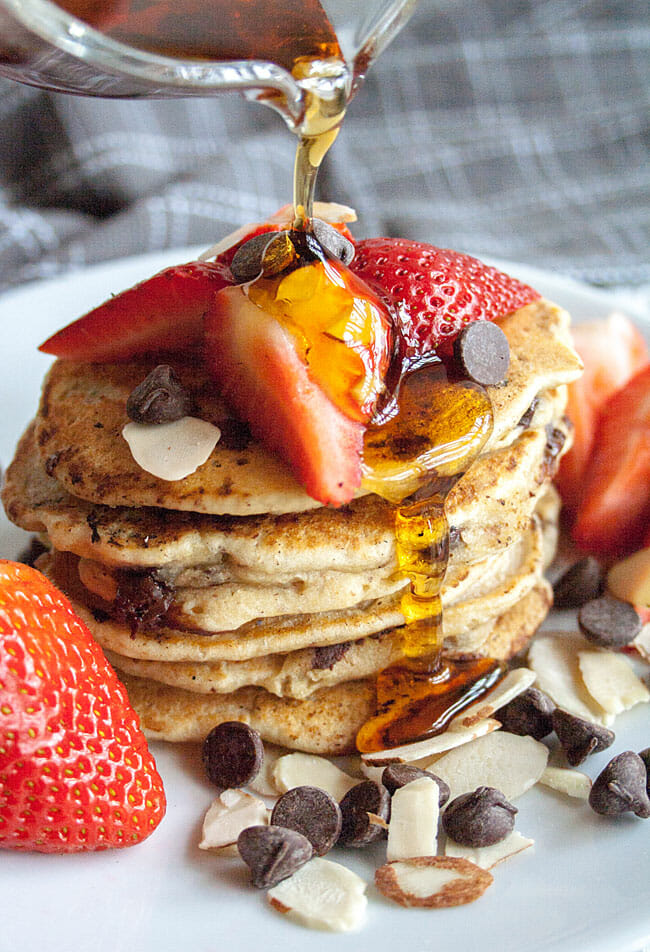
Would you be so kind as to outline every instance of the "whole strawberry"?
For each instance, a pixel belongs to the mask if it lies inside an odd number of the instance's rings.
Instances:
[[[0,848],[63,853],[128,846],[141,841],[157,827],[165,812],[165,797],[161,780],[126,693],[84,624],[75,614],[66,598],[39,572],[27,566],[0,559]]]
[[[396,315],[402,340],[403,356],[409,358],[449,349],[449,345],[466,324],[480,320],[497,320],[541,296],[530,287],[468,255],[419,242],[392,238],[375,238],[359,241],[350,268],[384,299]]]

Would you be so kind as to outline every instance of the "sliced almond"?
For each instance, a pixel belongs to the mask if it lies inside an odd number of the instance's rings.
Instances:
[[[247,785],[251,790],[264,796],[273,797],[277,797],[280,792],[276,786],[273,777],[273,773],[277,760],[281,757],[286,755],[290,752],[285,748],[265,742],[264,747],[264,757],[261,768],[256,776]]]
[[[612,718],[637,704],[650,700],[650,692],[644,684],[635,674],[630,663],[623,655],[609,651],[593,650],[579,651],[578,662],[584,683],[591,696]]]
[[[479,737],[499,729],[500,725],[498,721],[486,718],[470,727],[460,727],[452,731],[447,730],[442,733],[420,741],[387,750],[362,754],[362,761],[368,765],[383,766],[396,763],[410,763],[422,761],[433,756],[468,743]]]
[[[268,824],[269,811],[263,801],[241,790],[225,790],[212,804],[206,814],[203,824],[202,839],[198,846],[202,849],[222,849],[236,844],[238,837],[242,830],[250,826],[263,825]]]
[[[387,857],[389,861],[420,856],[434,856],[437,851],[437,835],[439,812],[439,796],[440,792],[437,782],[431,778],[424,777],[406,784],[394,792],[391,802],[391,813],[388,829]]]
[[[511,734],[501,731],[480,738],[458,749],[451,751],[436,761],[434,773],[450,785],[450,800],[464,793],[470,792],[481,786],[489,786],[500,790],[510,802],[521,795],[538,781],[547,764],[549,752],[546,746],[530,737]]]
[[[581,635],[571,632],[557,632],[538,635],[533,642],[528,652],[528,663],[537,676],[537,686],[553,700],[557,706],[569,712],[592,722],[606,725],[609,719],[605,711],[588,692],[583,681],[578,661],[578,653],[588,647],[588,643]]]
[[[518,668],[510,670],[486,697],[467,708],[450,722],[448,730],[455,730],[474,726],[478,722],[493,716],[497,710],[504,706],[532,685],[536,678],[535,672],[527,668]]]
[[[480,897],[493,881],[492,875],[468,860],[458,857],[427,856],[388,862],[375,872],[375,885],[384,896],[406,907],[444,908],[469,903]]]
[[[607,576],[607,587],[609,592],[618,599],[629,602],[635,605],[650,608],[650,547],[646,547],[632,554],[626,558],[614,564],[610,569]]]
[[[490,869],[506,859],[534,845],[534,840],[524,837],[515,830],[501,841],[490,846],[482,847],[469,847],[457,843],[450,838],[447,839],[445,847],[445,855],[451,857],[459,857],[464,858],[485,870]]]
[[[217,427],[207,421],[192,417],[184,417],[173,422],[161,424],[143,424],[131,422],[124,426],[121,434],[128,444],[134,460],[143,470],[165,481],[174,481],[182,479],[196,471],[209,457],[220,438],[221,432]]]
[[[353,931],[360,928],[365,918],[367,903],[365,893],[366,885],[360,877],[341,865],[321,858],[314,858],[290,877],[269,890],[267,894],[271,906],[291,919],[310,928],[341,932]]]
[[[592,785],[592,781],[586,774],[574,769],[555,767],[547,767],[543,772],[540,778],[539,783],[572,797],[580,799],[588,799]]]
[[[295,787],[306,785],[314,786],[326,791],[338,802],[342,799],[349,790],[358,783],[358,779],[352,778],[329,760],[320,756],[296,752],[280,757],[276,762],[272,771],[273,783],[281,794]]]
[[[381,783],[384,769],[384,765],[375,766],[361,759],[360,764],[360,771],[366,778],[372,780],[377,783]]]
[[[640,632],[631,644],[631,647],[633,647],[644,661],[650,663],[650,622],[649,624],[644,625]]]

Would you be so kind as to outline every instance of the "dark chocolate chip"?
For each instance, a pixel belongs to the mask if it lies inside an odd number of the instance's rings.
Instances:
[[[599,561],[592,556],[587,556],[572,565],[556,582],[554,586],[554,606],[559,609],[570,609],[579,608],[587,602],[597,598],[603,593],[605,576],[603,567]]]
[[[253,237],[241,245],[234,254],[230,267],[232,274],[236,281],[242,283],[251,281],[261,275],[270,276],[281,273],[295,260],[296,251],[287,231],[262,233]]]
[[[175,421],[191,414],[193,410],[193,402],[190,396],[171,367],[163,364],[154,368],[142,382],[134,388],[127,400],[126,411],[130,419],[138,423],[149,424],[161,424]]]
[[[36,536],[32,536],[27,546],[19,553],[17,561],[28,566],[33,567],[40,556],[49,551],[46,545]]]
[[[601,647],[612,648],[619,648],[631,643],[640,631],[642,626],[641,617],[630,603],[606,595],[589,601],[580,608],[578,616],[578,621],[580,629],[588,641]]]
[[[650,796],[650,747],[648,747],[638,753],[640,757],[644,763],[646,769],[647,775],[646,789],[649,796]]]
[[[331,669],[339,661],[343,658],[352,645],[351,641],[337,644],[325,646],[318,646],[312,649],[312,658],[311,667],[316,670],[327,669]]]
[[[227,721],[218,725],[211,730],[203,744],[202,757],[207,776],[216,786],[224,789],[240,787],[250,782],[257,775],[263,762],[264,752],[263,744],[259,733],[248,725],[237,721]]]
[[[544,738],[553,730],[552,716],[555,706],[552,700],[537,688],[531,687],[523,692],[499,710],[497,716],[505,731],[522,736],[530,736],[537,740]]]
[[[257,888],[263,889],[270,888],[290,876],[312,858],[312,847],[308,839],[300,833],[287,828],[273,825],[265,826],[261,825],[246,828],[239,835],[237,845],[240,856],[250,869],[252,876],[252,884]]]
[[[439,806],[443,806],[448,801],[450,794],[450,788],[446,782],[431,772],[412,765],[402,764],[394,764],[386,767],[382,774],[382,783],[386,788],[391,796],[397,790],[409,783],[423,777],[429,777],[437,783],[439,788]]]
[[[388,822],[390,814],[390,795],[384,786],[367,779],[351,788],[345,795],[340,804],[342,816],[342,828],[338,843],[352,847],[363,847],[378,839],[386,837],[386,831],[381,825],[371,822],[369,814],[373,814]]]
[[[570,765],[577,766],[593,753],[607,749],[615,740],[614,732],[600,725],[596,724],[560,709],[556,709],[553,714],[553,726]]]
[[[532,421],[539,403],[539,399],[536,395],[528,408],[519,420],[517,425],[523,428],[529,427]]]
[[[454,345],[455,358],[465,374],[472,380],[483,385],[497,385],[504,381],[509,367],[510,359],[509,341],[499,326],[489,321],[477,321],[465,326],[456,338]]]
[[[455,798],[447,807],[442,818],[443,827],[448,836],[461,845],[472,847],[486,847],[501,841],[514,830],[514,816],[518,812],[516,807],[509,803],[502,792],[492,787],[482,786],[473,791]]]
[[[142,629],[158,628],[165,620],[166,615],[174,600],[173,589],[158,577],[154,570],[147,572],[119,572],[117,576],[118,585],[116,596],[111,608],[112,617],[117,621],[129,626],[133,634]]]
[[[349,265],[354,258],[356,249],[354,244],[337,229],[330,224],[320,219],[313,219],[312,226],[313,233],[321,247],[333,257],[339,259],[344,265]]]
[[[338,803],[324,790],[311,786],[300,786],[291,789],[280,797],[274,806],[271,816],[271,824],[288,828],[303,834],[310,842],[315,856],[325,855],[336,844],[342,828],[342,814]]]
[[[589,798],[589,802],[593,810],[598,814],[612,816],[630,812],[641,818],[650,818],[650,801],[647,790],[647,773],[644,761],[639,755],[631,751],[625,751],[611,760],[594,782]]]

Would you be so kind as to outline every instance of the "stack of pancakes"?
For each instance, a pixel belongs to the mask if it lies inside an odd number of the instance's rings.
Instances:
[[[251,723],[267,741],[302,750],[332,754],[353,750],[356,731],[374,712],[374,674],[400,657],[400,594],[407,582],[397,573],[392,506],[368,493],[342,509],[325,509],[307,495],[282,462],[270,456],[220,402],[208,377],[198,367],[179,362],[175,369],[196,402],[198,416],[218,425],[223,435],[207,462],[189,477],[168,483],[137,466],[122,435],[127,397],[154,366],[154,361],[104,365],[57,361],[46,379],[37,417],[23,437],[6,477],[3,499],[9,518],[29,531],[43,534],[50,549],[39,565],[70,597],[122,678],[148,735],[169,740],[202,739],[217,722],[236,718]],[[490,389],[494,410],[494,430],[479,459],[452,489],[446,507],[450,536],[449,564],[442,592],[445,655],[509,658],[526,644],[550,607],[551,594],[542,574],[556,547],[558,507],[551,480],[570,436],[565,418],[566,385],[580,374],[581,364],[571,346],[566,312],[539,300],[501,321],[512,351],[507,383]]]

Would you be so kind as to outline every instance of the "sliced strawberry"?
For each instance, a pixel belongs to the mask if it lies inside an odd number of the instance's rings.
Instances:
[[[625,316],[615,313],[606,319],[574,325],[573,332],[575,346],[585,365],[583,376],[570,385],[567,412],[573,423],[574,435],[572,448],[561,460],[557,482],[565,507],[574,514],[579,507],[584,489],[585,472],[594,446],[600,411],[609,398],[649,362],[650,357],[646,343],[638,330]]]
[[[191,262],[187,264],[168,268],[112,298],[53,335],[39,349],[60,358],[96,362],[125,360],[144,353],[182,351],[191,349],[202,337],[202,319],[215,293],[233,282],[228,268],[222,263]]]
[[[0,564],[0,848],[62,853],[130,846],[143,840],[157,827],[165,812],[165,797],[161,779],[124,689],[83,622],[75,614],[66,598],[41,573],[27,566],[2,560]]]
[[[496,320],[540,297],[539,293],[513,278],[465,254],[435,247],[419,242],[390,238],[376,238],[357,242],[355,257],[349,268],[382,296],[396,313],[403,342],[403,349],[405,357],[422,356],[448,346],[464,325],[477,320]]]
[[[205,355],[207,363],[225,399],[239,416],[248,422],[254,435],[274,453],[287,461],[297,479],[311,496],[322,503],[338,506],[350,501],[360,484],[364,424],[345,415],[311,378],[306,364],[298,352],[295,339],[273,316],[252,302],[242,287],[231,287],[218,293],[205,318]]]
[[[574,540],[586,550],[605,553],[618,553],[637,549],[647,531],[650,515],[650,365],[629,381],[625,387],[614,394],[602,409],[594,450],[586,472],[585,493],[573,530]]]

